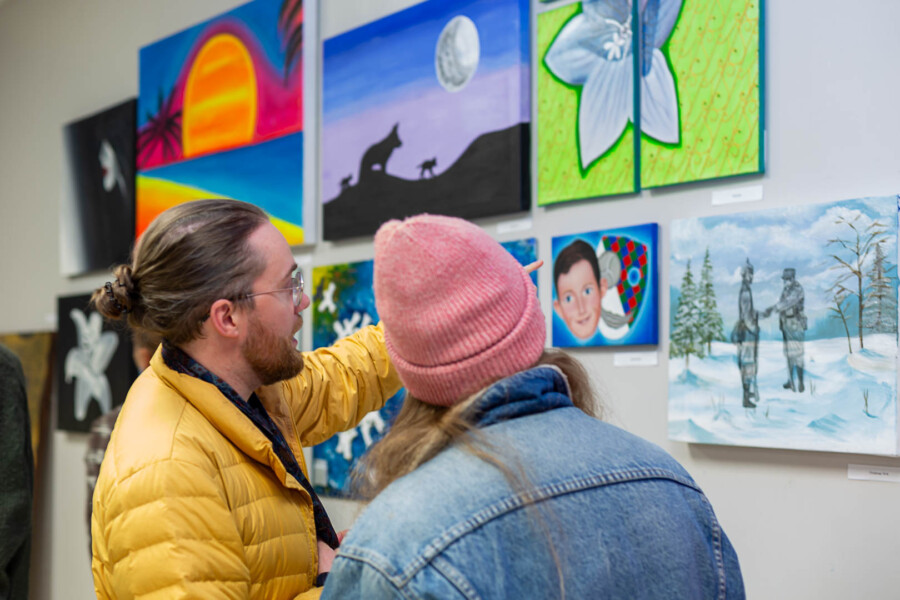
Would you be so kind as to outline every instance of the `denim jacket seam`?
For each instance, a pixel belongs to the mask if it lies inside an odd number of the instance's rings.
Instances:
[[[724,554],[722,540],[722,530],[712,507],[705,495],[701,493],[700,495],[705,507],[708,511],[711,525],[713,532],[712,539],[712,543],[718,582],[718,596],[719,600],[725,600],[727,593],[726,571],[724,561]]]
[[[440,556],[435,556],[430,563],[431,568],[438,572],[466,598],[469,600],[479,600],[481,598],[465,577],[455,569],[452,566],[446,559],[442,561]]]
[[[362,563],[373,570],[384,578],[389,584],[393,586],[402,597],[411,600],[415,600],[415,596],[410,596],[407,592],[407,584],[411,581],[412,577],[407,576],[405,572],[397,573],[394,571],[393,566],[388,559],[379,553],[360,547],[346,545],[341,547],[339,557],[351,561]]]
[[[539,502],[570,493],[603,486],[652,479],[666,479],[693,489],[702,495],[702,492],[690,478],[682,476],[667,469],[656,467],[639,467],[571,479],[561,482],[543,485],[524,493],[515,494],[502,499],[485,508],[463,521],[451,527],[424,548],[422,552],[403,570],[403,577],[410,578],[443,552],[447,547],[466,534],[505,514],[523,507],[527,504]]]

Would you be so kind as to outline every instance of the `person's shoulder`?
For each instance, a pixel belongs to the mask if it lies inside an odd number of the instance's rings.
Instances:
[[[21,361],[15,353],[4,345],[0,344],[0,370],[18,373],[22,373],[22,368]]]

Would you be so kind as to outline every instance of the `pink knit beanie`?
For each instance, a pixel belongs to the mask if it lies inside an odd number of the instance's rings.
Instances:
[[[483,230],[468,221],[446,216],[421,215],[401,221],[393,220],[382,225],[375,237],[374,286],[377,311],[384,325],[387,351],[407,389],[414,397],[434,405],[449,406],[497,380],[535,365],[544,348],[546,328],[534,285],[518,262]]]

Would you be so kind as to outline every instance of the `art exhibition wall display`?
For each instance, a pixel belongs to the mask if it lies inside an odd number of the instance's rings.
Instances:
[[[659,225],[647,224],[554,237],[552,241],[553,271],[553,288],[552,344],[556,347],[604,346],[623,346],[657,344],[659,340],[658,278],[657,253]]]
[[[71,123],[64,128],[66,185],[60,199],[60,266],[62,274],[72,276],[108,268],[112,265],[127,261],[134,241],[135,219],[135,145],[136,101],[132,99]]]
[[[530,206],[529,145],[530,98],[529,7],[528,0],[429,0],[325,41],[323,52],[323,83],[321,165],[324,239],[334,240],[373,234],[382,222],[425,212],[473,218],[523,211]]]
[[[138,108],[137,233],[138,237],[157,214],[178,203],[203,198],[226,198],[244,200],[262,208],[292,246],[315,240],[313,219],[304,219],[303,176],[303,75],[302,54],[303,10],[301,0],[255,0],[141,49]]]
[[[53,371],[56,334],[52,332],[37,332],[33,333],[0,334],[0,344],[10,349],[20,360],[26,380],[26,391],[31,431],[32,449],[36,468],[39,460],[42,425],[48,414]]]
[[[366,326],[379,322],[373,290],[373,260],[314,268],[312,285],[313,343],[315,348],[326,347]],[[368,449],[385,434],[402,406],[405,390],[401,390],[387,401],[383,409],[367,414],[357,427],[341,433],[313,448],[313,482],[318,493],[346,498],[351,495],[350,476],[355,466]],[[523,266],[537,260],[536,239],[509,241],[502,244]],[[536,274],[532,273],[533,282]]]
[[[619,194],[654,187],[760,172],[764,170],[763,49],[763,0],[737,0],[733,2],[665,0],[586,0],[578,3],[547,7],[538,15],[538,203],[542,205],[575,199]]]
[[[117,327],[105,321],[90,303],[91,295],[81,295],[58,298],[58,335],[56,367],[56,380],[58,404],[57,417],[57,430],[88,432],[93,420],[124,402],[127,393],[138,372],[132,358],[132,344],[130,334],[122,324],[116,323]]]
[[[796,206],[721,216],[676,220],[672,226],[670,270],[669,438],[681,441],[718,444],[891,455],[897,453],[897,250],[898,206],[896,196]]]

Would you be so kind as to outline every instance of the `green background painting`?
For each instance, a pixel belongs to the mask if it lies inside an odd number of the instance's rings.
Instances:
[[[582,173],[578,148],[578,108],[581,86],[570,86],[553,76],[544,63],[544,56],[557,33],[570,18],[581,12],[581,3],[575,3],[539,14],[537,20],[537,54],[539,61],[537,72],[538,130],[538,205],[544,205],[570,200],[635,192],[637,188],[635,173],[634,131],[632,123],[628,124],[622,137],[599,159],[589,166],[586,173]]]
[[[645,136],[641,137],[641,186],[654,187],[763,171],[761,147],[760,41],[761,5],[760,0],[685,0],[678,20],[667,43],[661,49],[666,56],[676,81],[681,125],[681,143],[676,145],[662,144]]]
[[[679,18],[668,40],[660,49],[666,57],[675,80],[679,106],[680,140],[678,144],[664,144],[642,134],[638,161],[634,154],[634,126],[629,122],[622,136],[609,151],[582,172],[578,152],[578,102],[582,87],[569,85],[554,77],[543,61],[553,40],[566,22],[581,11],[581,2],[546,11],[538,15],[537,68],[538,204],[543,205],[572,200],[634,192],[643,187],[655,187],[760,172],[764,169],[762,145],[763,118],[761,84],[762,0],[684,0]],[[635,178],[635,164],[639,164],[640,176]]]

